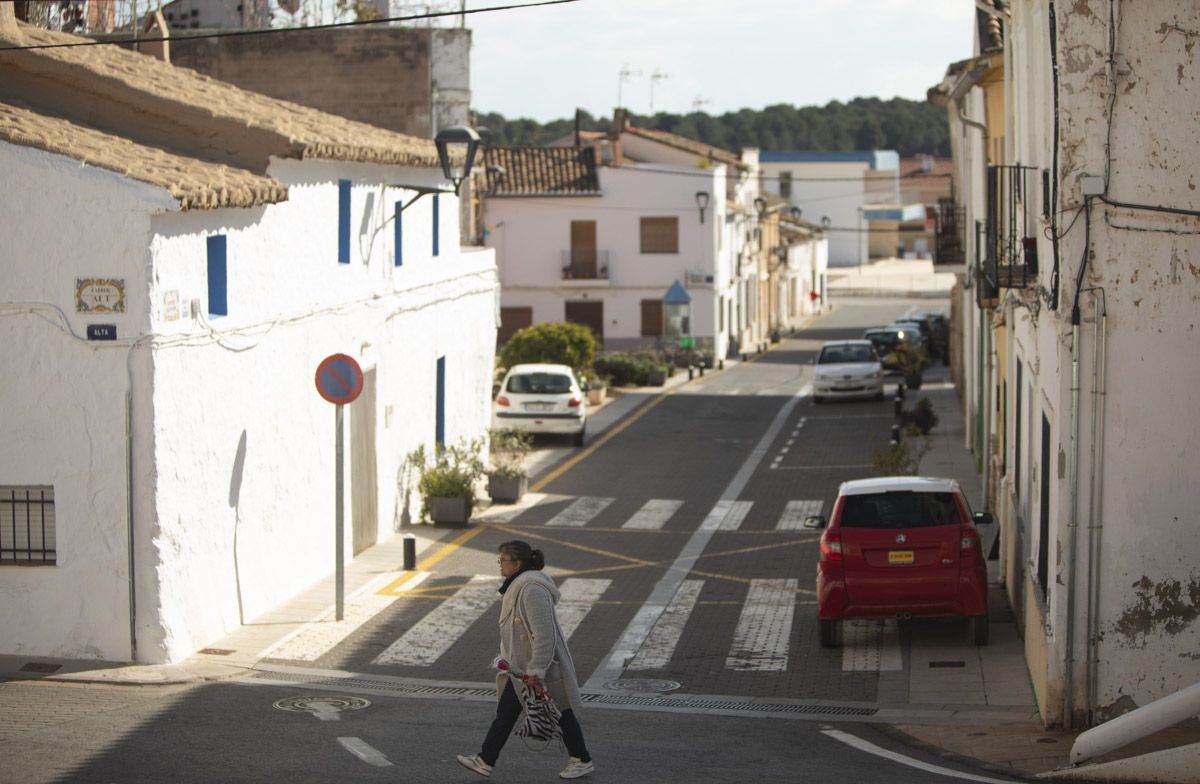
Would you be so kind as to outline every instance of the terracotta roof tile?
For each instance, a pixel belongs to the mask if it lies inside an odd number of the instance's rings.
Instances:
[[[746,168],[737,154],[705,143],[667,132],[659,130],[641,128],[633,126],[626,126],[625,132],[642,138],[659,142],[689,152],[716,162],[724,163],[742,169]]]
[[[600,190],[593,146],[579,147],[489,147],[485,152],[486,174],[489,195],[496,196],[529,195],[600,195]]]

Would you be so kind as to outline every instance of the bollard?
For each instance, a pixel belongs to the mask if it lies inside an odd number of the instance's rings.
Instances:
[[[690,365],[688,367],[688,380],[692,382],[694,375],[694,367]]]
[[[892,435],[891,443],[896,444],[900,443],[901,437],[901,430],[900,425],[894,424],[891,429]]]
[[[705,372],[705,364],[702,360],[699,364],[699,373],[700,377],[703,377]]]
[[[404,571],[413,571],[416,567],[416,543],[415,536],[409,534],[404,536],[403,547],[403,567]]]
[[[903,402],[901,397],[897,396],[894,400],[894,416],[899,420],[902,416],[903,406]]]
[[[718,360],[718,369],[720,370],[724,370],[724,360],[723,358]]]
[[[899,383],[897,389],[897,398],[901,400],[905,399],[905,386],[903,383]]]
[[[747,354],[743,352],[741,356],[741,361],[746,363],[747,359]]]

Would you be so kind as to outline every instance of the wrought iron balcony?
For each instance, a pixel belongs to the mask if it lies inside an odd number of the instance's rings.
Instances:
[[[562,280],[608,280],[608,250],[563,250],[562,255]]]
[[[1039,227],[1036,206],[1036,191],[1033,187],[1037,170],[1033,167],[1014,165],[994,165],[988,167],[987,192],[987,214],[981,263],[979,296],[983,299],[993,299],[1004,288],[1022,288],[1036,284],[1038,269],[1038,248],[1036,236]]]

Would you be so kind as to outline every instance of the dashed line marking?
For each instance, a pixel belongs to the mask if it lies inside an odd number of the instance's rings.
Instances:
[[[364,762],[377,767],[388,767],[394,765],[383,754],[360,739],[355,737],[338,737],[337,742]]]

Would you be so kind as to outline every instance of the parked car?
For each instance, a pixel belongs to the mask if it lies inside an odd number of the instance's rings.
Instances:
[[[928,311],[917,315],[923,316],[929,323],[931,327],[931,346],[930,350],[931,356],[941,359],[944,364],[949,364],[949,323],[945,314],[937,311]]]
[[[903,325],[910,324],[916,327],[919,331],[921,343],[924,350],[928,353],[932,354],[933,348],[933,326],[927,317],[922,314],[912,314],[895,319],[893,323]]]
[[[572,369],[566,365],[552,364],[519,364],[508,370],[494,399],[493,409],[496,426],[518,428],[532,433],[565,434],[573,436],[574,445],[583,445],[586,429],[586,397]]]
[[[829,519],[816,515],[805,520],[805,528],[823,529],[816,579],[820,643],[827,648],[839,645],[842,621],[864,619],[966,617],[970,641],[979,646],[988,642],[987,589],[985,557],[976,525],[992,523],[991,513],[973,513],[956,480],[900,476],[847,481],[841,485]]]
[[[916,334],[901,328],[884,326],[869,329],[864,332],[863,338],[871,342],[880,358],[885,374],[902,374],[902,368],[895,359],[894,354],[900,351],[913,351],[918,350],[919,344],[916,338]]]
[[[819,403],[828,398],[853,397],[872,397],[883,399],[883,371],[880,359],[872,343],[865,339],[825,342],[815,361],[812,399],[814,403]]]

